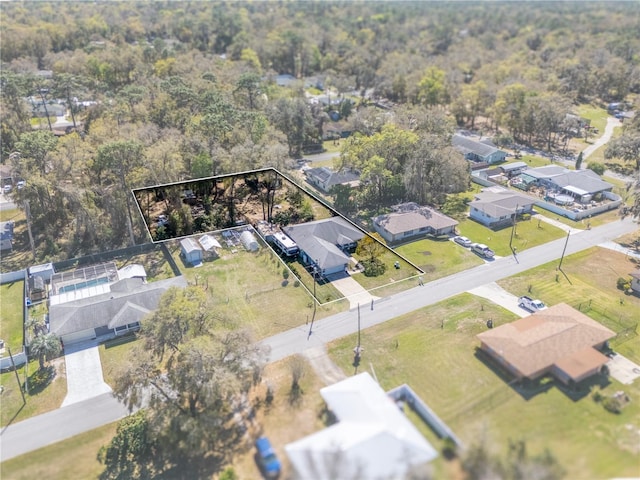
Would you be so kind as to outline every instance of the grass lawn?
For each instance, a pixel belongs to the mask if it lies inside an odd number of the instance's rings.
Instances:
[[[506,256],[511,254],[509,243],[512,232],[512,228],[505,228],[495,231],[486,227],[475,221],[468,218],[461,221],[457,228],[461,235],[468,237],[473,242],[484,243],[490,247],[499,256]],[[516,230],[513,240],[513,244],[517,249],[517,251],[522,251],[528,248],[534,247],[565,236],[564,231],[548,224],[532,219],[528,221],[517,221]]]
[[[0,303],[2,316],[0,314],[0,336],[7,346],[11,348],[13,354],[21,352],[23,343],[23,315],[24,293],[24,281],[17,281],[0,285]],[[3,355],[8,355],[8,351],[5,351]]]
[[[257,252],[247,252],[241,247],[236,248],[236,254],[226,247],[220,250],[220,258],[205,262],[202,267],[192,268],[185,266],[179,256],[179,243],[172,243],[169,247],[175,260],[188,281],[193,284],[204,284],[214,303],[217,312],[230,320],[251,328],[257,340],[261,339],[304,324],[313,312],[312,296],[301,286],[296,287],[294,278],[290,275],[287,286],[283,286],[283,264],[279,258],[264,246]],[[338,313],[348,304],[343,302],[335,302],[317,308],[316,319]]]
[[[591,120],[591,126],[597,128],[599,131],[599,136],[603,133],[607,123],[607,120],[609,116],[606,109],[597,107],[587,104],[583,104],[577,107],[578,115],[581,117]]]
[[[49,371],[54,377],[48,381],[42,381],[40,385],[36,383],[38,376],[38,360],[29,361],[27,374],[29,379],[29,394],[25,393],[26,402],[24,406],[20,391],[25,379],[25,366],[17,369],[20,385],[19,387],[14,370],[0,374],[0,383],[4,388],[1,399],[2,407],[0,411],[0,424],[4,426],[59,408],[67,392],[64,358],[60,357],[47,364],[52,367]]]
[[[0,477],[15,480],[32,480],[39,477],[45,477],[49,480],[83,479],[98,478],[104,467],[97,459],[97,453],[101,446],[107,444],[115,434],[117,423],[112,423],[65,440],[4,462],[0,465]]]
[[[474,353],[478,343],[474,335],[486,330],[485,321],[490,318],[498,325],[513,320],[514,315],[484,300],[468,294],[463,294],[362,332],[362,343],[365,349],[361,369],[375,373],[383,388],[390,389],[404,383],[410,385],[468,446],[486,434],[490,451],[505,457],[509,440],[525,439],[529,454],[536,455],[548,448],[567,471],[567,478],[596,478],[637,475],[637,468],[640,388],[636,386],[623,386],[613,381],[601,391],[605,396],[622,389],[633,398],[631,403],[617,416],[607,412],[588,395],[575,402],[555,385],[542,393],[520,392],[509,386],[499,374]],[[347,372],[352,371],[352,349],[357,336],[353,335],[332,343],[329,348],[331,357]],[[448,471],[440,456],[434,463],[435,472]],[[441,449],[442,445],[434,444],[434,448]]]
[[[104,380],[109,386],[114,387],[114,381],[117,374],[123,367],[129,364],[131,352],[138,342],[134,340],[114,346],[108,348],[103,344],[99,346],[99,351],[102,367]]]
[[[498,282],[505,289],[516,295],[523,295],[528,293],[550,305],[565,302],[613,330],[618,332],[637,323],[640,318],[640,298],[632,295],[626,295],[615,287],[618,277],[628,278],[628,274],[638,267],[623,254],[606,249],[595,247],[564,258],[562,267],[571,283],[560,273],[556,282],[556,273],[557,262],[550,263]],[[627,335],[611,342],[617,351],[635,362],[640,363],[640,337],[633,335]]]
[[[425,283],[445,276],[451,275],[460,271],[480,265],[484,263],[478,256],[450,241],[440,241],[427,239],[423,239],[397,247],[395,250],[420,268],[426,273],[423,276]]]

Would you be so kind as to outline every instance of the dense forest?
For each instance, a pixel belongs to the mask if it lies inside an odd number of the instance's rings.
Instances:
[[[317,145],[325,138],[331,112],[337,111],[343,120],[341,128],[352,133],[337,164],[361,169],[365,186],[352,203],[366,209],[402,200],[440,204],[447,194],[464,190],[469,182],[460,156],[450,149],[450,137],[457,125],[546,149],[561,148],[566,131],[572,128],[565,117],[575,104],[621,102],[640,91],[640,5],[636,2],[490,2],[280,2],[9,2],[1,4],[1,162],[14,180],[25,180],[25,187],[11,193],[17,204],[28,205],[39,258],[58,259],[148,241],[145,225],[136,211],[130,189],[270,166],[286,171],[309,145]],[[607,153],[637,163],[640,132],[637,120]],[[55,104],[65,106],[67,124],[63,132],[56,130]],[[307,92],[326,93],[328,105],[308,99]],[[287,86],[279,85],[278,74],[295,79]]]

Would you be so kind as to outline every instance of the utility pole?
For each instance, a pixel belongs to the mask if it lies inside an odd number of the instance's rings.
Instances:
[[[26,405],[26,401],[25,397],[24,392],[20,385],[20,381],[16,366],[9,346],[7,346],[7,348],[10,358],[11,362],[16,378],[19,389],[22,397],[23,403],[23,405]]]

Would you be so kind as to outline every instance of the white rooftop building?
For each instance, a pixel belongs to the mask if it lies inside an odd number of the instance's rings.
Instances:
[[[339,478],[360,478],[370,480],[404,478],[412,469],[423,465],[437,457],[437,452],[408,419],[396,404],[373,379],[368,373],[362,373],[324,388],[320,392],[328,407],[338,419],[338,423],[295,442],[286,445],[285,449],[294,470],[294,478],[322,480],[331,480]]]

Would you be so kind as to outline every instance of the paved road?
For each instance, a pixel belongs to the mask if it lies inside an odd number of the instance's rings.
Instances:
[[[564,238],[520,252],[517,258],[505,257],[469,270],[425,284],[374,302],[373,311],[369,305],[361,306],[361,328],[365,329],[488,283],[494,282],[534,267],[560,258],[565,242]],[[113,394],[105,394],[98,397],[71,405],[6,427],[1,433],[0,460],[6,460],[117,420],[125,416],[127,412],[125,407],[113,398]],[[357,310],[353,309],[315,322],[309,336],[309,326],[301,326],[266,339],[262,343],[271,347],[270,361],[275,361],[311,348],[322,348],[325,343],[358,331]],[[567,255],[607,242],[638,229],[638,225],[629,218],[571,235],[566,251]]]
[[[118,420],[126,416],[128,412],[126,408],[114,398],[112,394],[108,393],[28,419],[6,427],[1,432],[1,438],[0,460],[3,461],[74,436]]]
[[[512,256],[502,258],[479,266],[402,292],[375,302],[372,311],[369,305],[361,306],[361,328],[365,329],[426,306],[431,305],[455,295],[471,290],[476,287],[505,278],[537,266],[560,258],[567,238],[563,238],[546,244],[526,250],[518,254],[516,259]],[[271,348],[270,361],[276,361],[294,354],[301,353],[308,348],[318,347],[328,342],[357,332],[357,310],[352,309],[315,322],[309,336],[309,326],[302,326],[265,339],[262,343]],[[611,240],[638,229],[638,224],[626,219],[571,235],[567,247],[566,256]]]
[[[611,138],[613,134],[614,128],[618,127],[622,125],[620,121],[614,117],[607,117],[607,122],[604,133],[590,145],[583,150],[583,159],[585,160],[599,148],[608,142]],[[586,168],[586,164],[580,167],[582,168]]]

